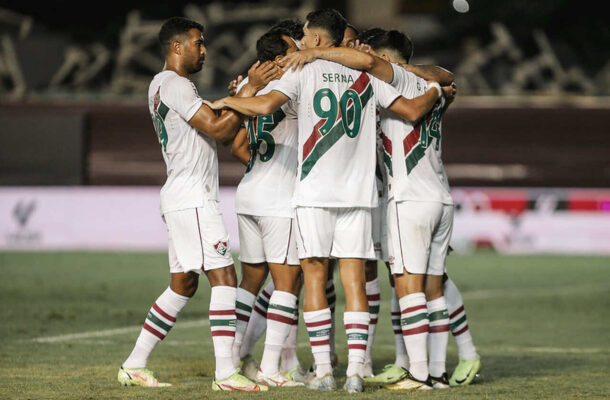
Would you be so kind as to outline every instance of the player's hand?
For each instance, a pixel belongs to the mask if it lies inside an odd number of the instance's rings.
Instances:
[[[274,62],[270,61],[266,61],[262,63],[260,61],[256,61],[251,67],[248,71],[248,83],[252,86],[258,91],[264,88],[270,81],[278,78],[280,74],[279,69]]]
[[[363,52],[368,53],[371,51],[371,46],[367,44],[362,43],[358,40],[355,40],[355,41],[352,47]]]
[[[286,71],[290,69],[297,70],[302,70],[305,64],[309,63],[317,59],[318,55],[318,49],[306,49],[304,50],[290,53],[281,58],[277,63]]]
[[[234,96],[237,92],[237,89],[239,85],[243,80],[243,76],[241,75],[238,76],[238,77],[230,82],[227,88],[228,92],[230,96]]]
[[[451,85],[441,87],[444,96],[447,102],[447,104],[451,104],[455,99],[456,93],[457,95],[457,88],[455,82],[452,82]]]
[[[211,102],[207,100],[203,100],[203,103],[209,107],[213,110],[221,110],[226,107],[226,105],[224,101],[224,97],[223,99],[220,99],[213,102]]]

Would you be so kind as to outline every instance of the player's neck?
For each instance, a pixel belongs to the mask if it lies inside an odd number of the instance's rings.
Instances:
[[[184,77],[188,78],[190,74],[186,71],[186,70],[181,64],[176,62],[172,60],[166,60],[166,62],[163,70],[166,71],[173,71],[179,75],[183,77]]]

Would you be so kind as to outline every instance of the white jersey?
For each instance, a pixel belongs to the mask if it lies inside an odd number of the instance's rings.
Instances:
[[[205,200],[218,200],[218,164],[215,140],[197,132],[188,122],[195,114],[202,104],[195,85],[188,79],[179,75],[173,71],[162,71],[154,77],[149,87],[148,96],[149,109],[161,147],[163,157],[167,167],[167,179],[161,190],[161,213],[205,206]]]
[[[308,64],[300,71],[287,71],[274,89],[282,93],[297,103],[298,119],[298,171],[293,204],[305,207],[362,207],[371,208],[377,205],[377,194],[375,178],[376,152],[376,142],[375,111],[377,106],[387,108],[401,95],[392,87],[366,73],[348,68],[339,64],[323,60],[317,60]]]
[[[246,121],[248,140],[250,147],[250,161],[246,169],[246,173],[238,186],[236,194],[236,213],[257,216],[294,217],[294,208],[291,204],[297,173],[297,116],[294,103],[290,100],[272,114],[255,117]],[[263,95],[272,91],[279,81],[274,79],[266,87],[256,94]],[[246,83],[247,79],[242,82],[242,86]]]
[[[407,200],[414,201],[433,201],[445,204],[453,204],[447,177],[441,159],[441,139],[442,117],[445,100],[442,96],[430,112],[415,126],[401,118],[386,111],[382,113],[381,129],[390,141],[384,145],[384,149],[391,157],[391,164],[386,164],[389,180],[389,197],[398,202]],[[394,72],[394,77],[391,84],[406,98],[413,98],[423,94],[429,89],[426,81],[396,65],[392,65]]]

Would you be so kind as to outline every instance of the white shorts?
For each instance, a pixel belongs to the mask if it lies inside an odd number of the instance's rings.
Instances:
[[[372,209],[372,235],[374,246],[376,260],[381,260],[385,262],[389,261],[387,228],[387,197],[380,198],[378,207]]]
[[[324,257],[374,259],[375,255],[372,242],[371,208],[332,208],[310,207],[297,207],[296,211],[297,231],[297,243],[298,257],[302,259],[312,257]]]
[[[413,274],[443,275],[445,268],[445,261],[452,231],[454,207],[438,202],[426,202],[408,201],[396,202],[392,199],[388,205],[388,235],[390,255],[390,267],[393,274],[402,274],[405,270]]]
[[[210,200],[201,208],[196,208],[167,212],[162,216],[168,228],[170,273],[191,272],[202,273],[202,267],[206,271],[233,265],[228,236],[217,201]]]
[[[299,261],[296,248],[295,227],[294,218],[278,217],[257,216],[237,214],[240,243],[240,252],[239,257],[240,261],[252,264],[266,262],[278,264],[299,265]]]

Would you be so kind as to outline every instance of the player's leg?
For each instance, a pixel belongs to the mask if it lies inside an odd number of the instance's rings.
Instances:
[[[147,360],[151,352],[160,341],[164,339],[174,325],[179,313],[196,291],[198,286],[198,278],[202,270],[203,258],[195,209],[189,209],[175,212],[165,213],[164,218],[168,228],[168,250],[171,280],[168,288],[158,297],[148,313],[142,329],[133,350],[119,370],[118,381],[124,385],[153,386],[167,386],[170,384],[161,384],[154,377],[152,372],[146,369]]]
[[[239,365],[240,360],[240,350],[247,327],[252,314],[252,309],[257,295],[268,274],[268,268],[266,263],[262,239],[262,234],[258,225],[258,217],[242,214],[238,214],[238,228],[240,240],[240,253],[239,258],[241,262],[241,266],[242,274],[237,293],[236,307],[237,319],[233,349],[233,361],[235,365]]]
[[[428,342],[429,364],[429,371],[434,388],[449,388],[449,383],[445,368],[449,331],[449,316],[443,290],[443,275],[445,271],[447,254],[453,225],[453,205],[443,205],[440,219],[432,237],[425,289],[426,294],[429,320],[430,324]]]
[[[470,384],[474,379],[482,367],[480,357],[477,353],[469,328],[467,317],[461,295],[458,289],[452,280],[445,274],[444,277],[443,290],[447,303],[450,321],[450,328],[456,342],[458,348],[459,362],[452,375],[449,379],[450,385],[455,386]]]
[[[186,273],[172,273],[170,285],[156,300],[148,313],[142,329],[131,353],[122,365],[118,376],[119,382],[124,385],[153,386],[169,386],[169,383],[159,383],[152,373],[146,367],[148,357],[157,344],[165,338],[176,322],[179,313],[196,291],[197,287],[199,274],[192,272]]]
[[[380,307],[380,289],[377,271],[377,260],[367,260],[365,264],[365,275],[366,283],[365,287],[369,310],[369,322],[367,348],[365,356],[365,360],[362,372],[363,377],[369,377],[373,376],[372,356],[372,347],[374,342]]]
[[[427,343],[429,323],[424,288],[425,274],[427,269],[429,250],[432,232],[435,225],[429,215],[434,215],[435,208],[426,203],[418,202],[397,202],[391,201],[388,207],[388,230],[390,253],[390,259],[396,291],[401,312],[401,328],[410,363],[408,376],[395,384],[388,386],[393,389],[430,389],[427,350]]]
[[[338,362],[338,357],[336,351],[336,344],[335,340],[336,336],[336,321],[335,317],[336,303],[336,293],[334,281],[334,273],[337,268],[337,258],[330,258],[329,261],[328,272],[328,276],[326,284],[326,294],[327,300],[331,313],[331,326],[330,337],[331,359],[331,363],[334,369]]]
[[[307,371],[303,369],[299,361],[297,354],[298,333],[299,327],[299,301],[297,298],[296,311],[288,336],[282,349],[280,368],[280,372],[289,379],[299,382],[305,382],[308,380]],[[302,286],[302,272],[301,274],[301,288]]]
[[[258,367],[258,362],[252,356],[253,349],[266,330],[267,324],[267,313],[270,299],[274,289],[273,279],[269,279],[262,291],[258,295],[254,304],[253,309],[240,350],[240,357],[243,363],[242,368],[247,375],[255,377]]]
[[[280,374],[279,365],[282,350],[298,313],[297,304],[301,283],[301,270],[296,250],[296,241],[294,235],[292,218],[265,217],[261,219],[260,223],[263,239],[265,254],[275,287],[270,299],[267,314],[267,331],[264,349],[260,367],[256,377],[258,382],[272,386],[288,387],[293,386],[303,386],[302,382],[295,382]]]
[[[304,278],[304,296],[303,315],[309,335],[311,347],[314,359],[316,377],[311,380],[307,387],[318,390],[334,390],[336,385],[332,372],[330,342],[331,314],[326,295],[326,285],[328,278],[328,261],[336,217],[335,210],[311,207],[297,207],[296,211],[297,233],[297,247]]]
[[[368,303],[366,293],[366,281],[364,269],[365,259],[373,259],[375,255],[371,233],[371,210],[367,208],[346,208],[338,210],[338,216],[334,235],[331,255],[338,258],[340,276],[345,295],[345,302],[344,323],[346,331],[348,348],[348,364],[346,372],[347,379],[344,387],[349,393],[361,392],[363,388],[363,380],[362,371],[365,359],[370,318]]]
[[[226,390],[255,391],[266,390],[266,387],[255,383],[240,373],[238,366],[234,364],[232,355],[237,319],[236,311],[237,291],[237,279],[229,245],[228,236],[217,202],[208,201],[205,207],[198,209],[199,213],[198,218],[200,234],[201,250],[203,254],[203,267],[211,287],[209,310],[209,320],[212,336],[216,363],[215,376],[212,386],[213,390]]]

